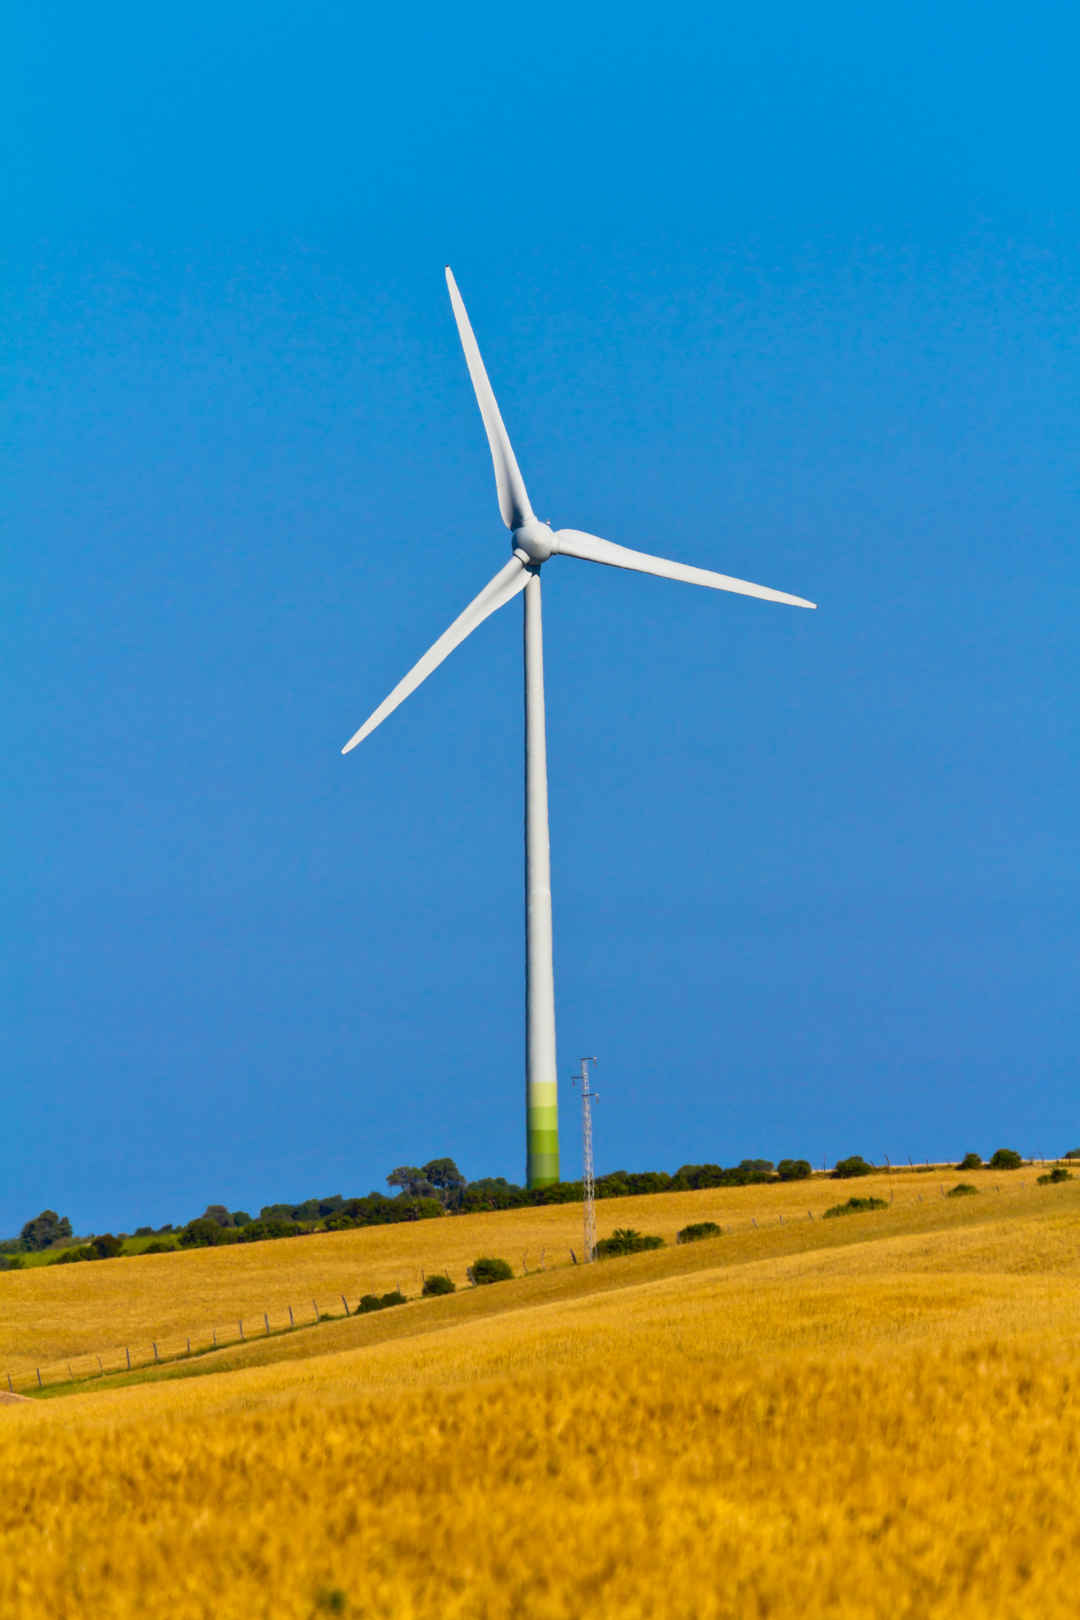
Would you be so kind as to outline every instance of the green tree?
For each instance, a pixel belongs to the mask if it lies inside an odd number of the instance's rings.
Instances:
[[[702,1222],[692,1223],[679,1230],[676,1241],[680,1245],[722,1235],[722,1229],[717,1223],[707,1220]]]
[[[663,1247],[663,1239],[655,1235],[642,1234],[633,1229],[618,1228],[607,1238],[600,1240],[596,1246],[596,1254],[598,1258],[606,1258],[630,1254]]]
[[[963,1158],[956,1167],[959,1171],[969,1171],[981,1168],[983,1164],[981,1157],[978,1153],[971,1151],[965,1154]]]
[[[487,1285],[512,1278],[513,1274],[511,1266],[504,1259],[493,1257],[479,1257],[468,1270],[469,1279],[476,1285]]]
[[[36,1252],[46,1249],[58,1242],[72,1237],[72,1228],[70,1220],[66,1217],[60,1217],[54,1210],[44,1210],[38,1216],[24,1224],[20,1233],[20,1244],[25,1251]]]
[[[184,1247],[218,1246],[232,1240],[228,1230],[212,1217],[202,1216],[194,1219],[185,1226],[180,1235],[180,1244]]]
[[[422,1170],[413,1166],[399,1166],[387,1175],[386,1179],[389,1186],[399,1188],[406,1197],[421,1198],[436,1196],[436,1190]]]
[[[422,1288],[422,1294],[427,1297],[445,1295],[455,1292],[455,1285],[451,1278],[443,1274],[434,1274],[425,1278]]]
[[[790,1181],[808,1179],[811,1175],[811,1164],[804,1159],[793,1159],[787,1158],[781,1160],[777,1167],[777,1172],[781,1181]]]
[[[445,1157],[429,1161],[421,1167],[420,1174],[436,1191],[442,1197],[444,1202],[451,1201],[455,1194],[462,1192],[467,1186],[467,1180],[451,1158]]]
[[[831,1174],[833,1179],[844,1179],[868,1175],[875,1173],[875,1167],[860,1155],[854,1155],[847,1158],[837,1161]]]
[[[1023,1164],[1022,1156],[1015,1150],[1007,1148],[999,1148],[992,1156],[989,1162],[989,1168],[996,1170],[1009,1170],[1018,1168]]]

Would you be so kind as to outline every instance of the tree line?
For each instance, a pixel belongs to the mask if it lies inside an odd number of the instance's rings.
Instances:
[[[56,1248],[50,1264],[106,1258],[125,1253],[149,1253],[298,1236],[317,1231],[331,1231],[505,1209],[582,1202],[582,1181],[562,1181],[533,1190],[495,1176],[469,1181],[451,1158],[441,1157],[419,1166],[396,1166],[385,1178],[394,1195],[374,1190],[364,1196],[344,1197],[340,1194],[263,1206],[257,1216],[216,1203],[182,1226],[137,1227],[135,1238],[151,1240],[129,1250],[126,1235],[105,1234],[75,1244],[70,1220],[48,1209],[24,1225],[18,1238],[0,1242],[0,1270],[20,1265],[20,1255]],[[807,1159],[745,1158],[729,1168],[714,1163],[685,1164],[674,1172],[616,1170],[595,1179],[597,1199],[805,1180],[813,1173]],[[857,1154],[837,1161],[830,1173],[835,1180],[872,1174],[880,1168]],[[1014,1169],[1024,1161],[1014,1149],[1000,1148],[988,1162],[988,1169]],[[956,1168],[968,1170],[984,1165],[978,1153],[967,1153]],[[1080,1158],[1080,1148],[1063,1156],[1068,1159]]]

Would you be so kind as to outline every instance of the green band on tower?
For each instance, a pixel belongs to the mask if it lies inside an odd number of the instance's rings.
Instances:
[[[530,1086],[527,1101],[527,1185],[531,1188],[547,1186],[559,1180],[558,1116],[557,1085],[552,1082],[538,1082]]]

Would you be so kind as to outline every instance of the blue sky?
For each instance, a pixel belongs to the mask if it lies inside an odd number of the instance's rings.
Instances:
[[[597,1162],[605,1171],[764,1155],[931,1157],[1008,1144],[1037,1155],[1077,1146],[1077,823],[1077,270],[1075,11],[1067,6],[586,7],[207,6],[22,9],[3,69],[7,495],[7,951],[0,1233],[53,1205],[85,1230],[185,1219],[213,1200],[236,1206],[379,1186],[393,1165],[450,1153],[468,1174],[523,1175],[520,606],[492,619],[355,755],[342,743],[507,555],[488,454],[441,277],[453,264],[536,509],[543,518],[817,599],[814,615],[556,559],[544,573],[560,1073],[598,1053]],[[563,1169],[581,1170],[575,1093],[563,1090]]]

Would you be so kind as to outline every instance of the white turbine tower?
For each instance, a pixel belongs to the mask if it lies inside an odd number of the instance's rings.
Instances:
[[[567,556],[808,609],[816,605],[801,598],[715,572],[651,556],[573,528],[554,531],[535,517],[456,282],[448,266],[445,274],[454,316],[491,451],[501,516],[511,534],[512,557],[405,676],[346,744],[343,754],[354,748],[415,690],[476,627],[520,592],[524,592],[526,939],[526,1067],[527,1177],[529,1187],[546,1185],[559,1179],[556,1057],[540,568],[554,556]]]

